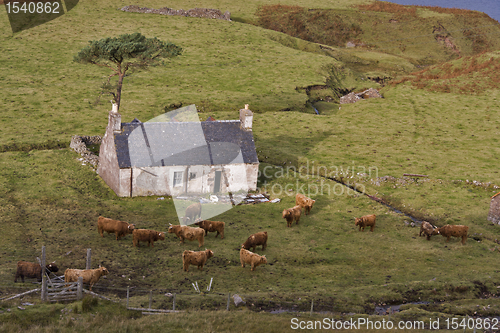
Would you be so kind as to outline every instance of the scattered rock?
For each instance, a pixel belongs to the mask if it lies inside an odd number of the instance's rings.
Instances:
[[[236,308],[237,307],[240,305],[244,305],[246,302],[242,300],[242,299],[239,295],[235,294],[234,293],[233,298]]]

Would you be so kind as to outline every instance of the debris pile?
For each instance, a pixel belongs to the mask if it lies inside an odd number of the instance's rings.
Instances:
[[[340,98],[340,104],[345,104],[354,103],[361,100],[365,99],[374,98],[382,98],[382,96],[377,90],[373,88],[370,88],[362,92],[356,93],[352,92]]]

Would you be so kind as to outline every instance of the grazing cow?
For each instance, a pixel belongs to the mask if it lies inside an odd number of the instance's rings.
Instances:
[[[305,215],[308,215],[310,212],[315,202],[315,200],[313,200],[300,193],[297,193],[296,197],[296,201],[295,205],[301,206],[301,208],[304,208]]]
[[[159,232],[154,230],[142,229],[134,229],[133,232],[133,243],[135,247],[139,246],[140,241],[144,242],[148,242],[148,246],[154,247],[154,241],[162,240],[166,239],[165,238],[164,232]]]
[[[240,261],[243,268],[244,268],[246,263],[251,265],[251,271],[254,271],[256,267],[262,264],[267,264],[267,260],[265,256],[266,255],[261,256],[255,253],[251,252],[247,250],[242,247],[240,250]]]
[[[360,218],[355,218],[355,226],[359,226],[359,231],[364,231],[365,227],[370,226],[370,231],[373,232],[375,225],[376,215],[372,214],[373,215],[367,215]]]
[[[98,221],[98,231],[103,238],[103,232],[105,231],[108,233],[115,233],[116,237],[116,240],[120,240],[124,236],[128,234],[132,234],[134,229],[135,229],[135,225],[127,223],[128,222],[114,220],[112,219],[99,216]]]
[[[38,282],[42,282],[42,272],[41,265],[37,263],[33,263],[24,261],[17,261],[17,268],[14,283],[20,276],[23,283],[25,277],[30,278],[36,278]],[[55,265],[55,261],[46,265],[46,272],[58,272],[59,268]]]
[[[174,233],[180,240],[180,244],[184,243],[184,239],[191,241],[198,240],[200,248],[204,245],[204,240],[205,230],[201,228],[196,228],[187,226],[175,225],[170,225],[167,233]]]
[[[423,221],[421,225],[419,236],[422,236],[422,232],[427,238],[427,240],[430,240],[431,236],[435,234],[434,231],[434,226],[432,226],[429,222]]]
[[[256,248],[256,246],[261,245],[262,245],[262,250],[266,250],[265,249],[267,245],[267,240],[268,236],[267,231],[263,231],[265,232],[260,232],[253,234],[250,236],[248,238],[242,245],[243,248],[248,250],[253,247],[253,251],[255,252]]]
[[[451,236],[456,237],[461,237],[462,239],[462,244],[465,244],[468,236],[468,231],[469,227],[468,226],[460,225],[445,225],[445,226],[438,228],[434,229],[434,234],[441,234],[442,236],[447,238],[446,242],[448,242],[449,241]]]
[[[201,211],[202,207],[200,202],[198,202],[192,204],[186,208],[185,215],[183,218],[183,222],[186,226],[189,223],[193,223],[197,218],[201,217]]]
[[[204,251],[195,251],[185,250],[182,255],[183,263],[183,267],[184,271],[188,271],[189,267],[189,265],[194,265],[198,266],[198,269],[203,270],[203,267],[206,262],[209,258],[213,257],[213,251],[207,249]]]
[[[217,232],[216,237],[215,235],[216,239],[218,235],[221,234],[221,239],[225,238],[224,237],[224,234],[225,222],[217,221],[203,220],[195,223],[195,226],[196,225],[205,230],[205,236],[210,232]]]
[[[65,282],[77,282],[80,275],[83,279],[83,283],[90,285],[90,290],[92,290],[92,286],[99,281],[100,277],[108,274],[108,270],[104,267],[100,267],[97,269],[82,270],[78,269],[67,269],[64,273],[65,278]]]
[[[291,227],[293,223],[295,220],[297,225],[299,221],[301,214],[302,211],[301,206],[297,205],[292,208],[286,209],[283,210],[282,217],[286,219],[287,223],[287,227]]]

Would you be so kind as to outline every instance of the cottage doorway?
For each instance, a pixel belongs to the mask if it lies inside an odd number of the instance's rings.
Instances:
[[[221,176],[222,172],[220,171],[215,171],[215,177],[214,188],[213,193],[217,193],[220,192],[220,188]]]

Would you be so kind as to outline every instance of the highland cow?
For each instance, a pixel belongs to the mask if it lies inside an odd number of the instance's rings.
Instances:
[[[267,243],[268,236],[267,231],[262,231],[264,232],[259,232],[252,235],[248,237],[248,238],[242,245],[243,248],[248,250],[252,247],[254,252],[255,252],[256,248],[256,246],[261,245],[262,245],[262,250],[265,250]]]
[[[287,227],[291,227],[293,223],[295,220],[297,225],[300,219],[302,209],[300,208],[302,207],[297,205],[292,208],[286,209],[284,209],[282,213],[282,217],[286,219],[287,225]]]
[[[468,226],[460,225],[445,225],[445,226],[438,228],[434,229],[435,234],[441,234],[442,236],[447,238],[446,242],[449,242],[451,236],[456,237],[461,237],[463,246],[466,242],[468,235],[468,231],[469,227]]]
[[[108,270],[104,267],[100,267],[97,269],[82,270],[78,269],[66,269],[64,274],[65,278],[65,282],[78,282],[78,278],[81,277],[83,278],[83,283],[90,285],[90,290],[92,290],[92,286],[99,281],[100,277],[108,274]]]
[[[103,238],[103,233],[104,231],[108,233],[115,233],[116,237],[116,240],[120,240],[124,236],[128,234],[132,234],[135,227],[134,225],[123,221],[119,221],[99,216],[98,221],[98,231]]]
[[[183,263],[183,267],[184,271],[188,271],[189,267],[189,265],[195,265],[199,268],[197,269],[203,270],[203,267],[208,259],[212,257],[213,257],[213,251],[207,249],[204,251],[193,251],[185,250],[182,255]]]
[[[262,264],[267,264],[267,260],[265,256],[266,255],[261,256],[255,253],[251,252],[247,250],[242,247],[240,250],[240,261],[243,268],[244,268],[246,263],[251,265],[251,271],[254,271],[256,267]]]
[[[373,215],[367,215],[360,218],[355,218],[355,226],[359,226],[359,231],[364,231],[365,227],[370,227],[370,231],[373,232],[375,225],[376,215],[372,214]]]
[[[218,235],[221,234],[221,239],[225,238],[224,237],[224,234],[225,222],[217,221],[203,220],[195,223],[195,226],[196,225],[205,230],[205,236],[210,232],[217,232],[216,237],[215,235],[216,239]]]
[[[315,201],[300,193],[297,193],[296,197],[296,201],[295,205],[301,206],[304,210],[305,215],[308,215],[310,212],[315,202]]]
[[[148,248],[151,244],[151,247],[154,247],[154,242],[160,240],[164,240],[165,236],[163,232],[159,232],[154,230],[142,229],[136,229],[134,230],[133,231],[133,244],[135,247],[139,246],[140,241],[149,243],[148,244]]]
[[[17,261],[17,268],[14,281],[15,283],[20,276],[22,281],[24,284],[24,278],[36,278],[38,282],[42,282],[42,272],[41,265],[37,263],[33,263],[24,261]],[[59,268],[55,265],[55,261],[46,265],[46,272],[58,272]]]

